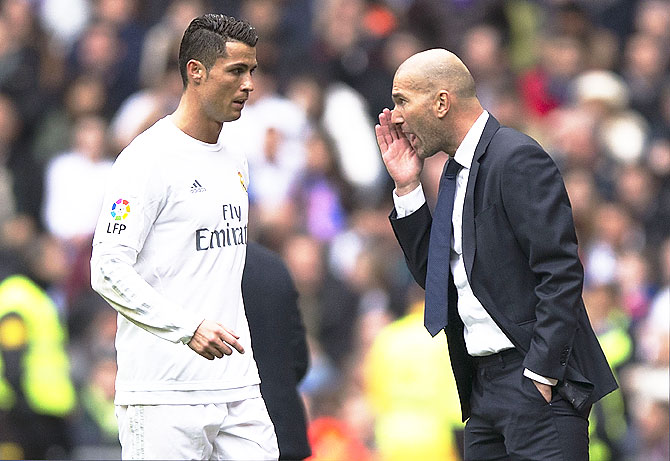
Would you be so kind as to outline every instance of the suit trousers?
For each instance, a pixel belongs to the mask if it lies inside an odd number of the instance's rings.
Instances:
[[[523,356],[513,348],[491,356],[475,357],[476,370],[470,402],[472,414],[466,423],[464,437],[464,460],[537,460],[548,461],[552,460],[571,461],[588,460],[588,415],[590,408],[580,413],[553,389],[551,402],[547,402],[531,380],[523,375]]]

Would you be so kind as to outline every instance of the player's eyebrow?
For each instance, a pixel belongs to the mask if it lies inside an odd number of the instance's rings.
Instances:
[[[235,62],[227,63],[226,67],[228,68],[239,67],[245,69],[249,69],[254,70],[258,68],[258,64],[254,62],[253,66],[251,66],[247,63],[243,61],[239,61]]]

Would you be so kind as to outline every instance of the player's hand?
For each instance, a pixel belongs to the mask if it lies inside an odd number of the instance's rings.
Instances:
[[[225,355],[231,355],[234,349],[242,354],[246,351],[238,341],[239,336],[233,331],[216,322],[205,319],[196,330],[190,341],[188,342],[188,346],[200,355],[209,360],[214,360],[214,358],[221,358]]]
[[[379,115],[379,123],[375,127],[376,138],[380,149],[383,161],[390,175],[395,183],[396,191],[399,196],[405,195],[415,189],[420,184],[420,174],[423,168],[423,159],[420,158],[407,137],[399,127],[391,121],[391,111],[386,107]]]
[[[552,396],[552,386],[532,380],[535,385],[540,393],[541,393],[547,403],[551,402]]]

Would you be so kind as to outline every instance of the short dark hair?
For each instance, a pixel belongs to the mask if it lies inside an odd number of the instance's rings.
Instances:
[[[208,71],[212,68],[219,57],[226,56],[226,43],[230,41],[239,41],[254,48],[258,40],[257,30],[245,21],[220,14],[206,14],[192,20],[185,31],[180,44],[178,61],[184,89],[188,82],[186,66],[189,60],[194,59],[200,61]]]

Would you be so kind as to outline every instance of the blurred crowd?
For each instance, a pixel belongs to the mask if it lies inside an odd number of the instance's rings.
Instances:
[[[246,153],[250,164],[250,238],[282,254],[295,281],[311,354],[310,368],[299,388],[307,408],[314,460],[458,459],[462,425],[443,334],[433,339],[422,328],[422,292],[413,282],[388,222],[393,186],[380,159],[373,129],[378,112],[389,106],[393,72],[405,58],[426,48],[441,47],[457,52],[472,72],[483,106],[502,123],[534,136],[560,165],[571,200],[585,273],[584,299],[592,323],[622,388],[594,406],[590,423],[591,460],[669,460],[670,188],[670,2],[663,0],[1,0],[0,5],[0,319],[0,458],[111,459],[120,455],[113,404],[116,312],[90,289],[89,261],[92,235],[113,159],[138,133],[175,109],[182,90],[176,56],[182,33],[192,18],[209,11],[246,19],[260,31],[255,90],[239,121],[224,124],[224,139]],[[427,160],[423,180],[428,202],[435,204],[438,175],[447,156],[440,154]]]

